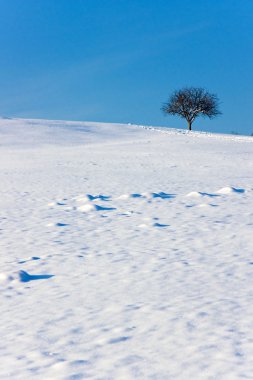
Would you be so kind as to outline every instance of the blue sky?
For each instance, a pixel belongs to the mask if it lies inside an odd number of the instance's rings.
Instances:
[[[223,115],[214,120],[198,119],[193,126],[194,129],[222,132],[236,131],[243,134],[253,134],[253,124],[251,116],[253,105],[253,0],[247,0],[52,0],[0,0],[0,115],[6,116],[135,123],[149,125],[159,125],[179,128],[185,126],[184,120],[171,116],[165,117],[160,110],[162,104],[173,90],[186,86],[205,87],[220,98]]]

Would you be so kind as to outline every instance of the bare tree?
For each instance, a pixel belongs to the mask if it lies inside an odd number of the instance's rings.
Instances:
[[[168,101],[162,106],[162,110],[165,114],[178,115],[181,117],[186,119],[188,124],[188,129],[191,130],[192,124],[196,118],[200,116],[207,117],[211,119],[217,116],[222,113],[218,110],[219,104],[219,100],[215,94],[211,94],[206,90],[202,88],[187,87],[180,90],[175,91],[170,97]]]

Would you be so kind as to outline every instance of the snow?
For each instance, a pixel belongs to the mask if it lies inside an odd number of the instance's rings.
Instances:
[[[231,187],[227,186],[229,187],[226,187],[222,188],[216,192],[219,194],[223,194],[238,193],[243,193],[246,191],[243,189],[238,189]]]
[[[214,380],[252,379],[253,369],[253,282],[253,232],[253,139],[249,137],[205,133],[122,124],[14,119],[0,119],[0,257],[1,333],[0,354],[0,378],[20,380],[128,379],[177,380],[193,379]]]

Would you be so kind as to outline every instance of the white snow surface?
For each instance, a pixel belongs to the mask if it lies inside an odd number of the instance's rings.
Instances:
[[[0,119],[0,294],[1,298],[0,351],[0,379],[29,380],[77,380],[81,379],[114,380],[146,379],[155,380],[214,380],[253,379],[253,138],[118,124],[15,119]]]

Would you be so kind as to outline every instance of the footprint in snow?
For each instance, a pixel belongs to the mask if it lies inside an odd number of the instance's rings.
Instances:
[[[186,204],[185,207],[188,208],[193,208],[195,207],[200,208],[204,208],[219,207],[217,204],[206,203],[202,203],[200,204]]]
[[[69,224],[63,223],[57,222],[59,223],[49,223],[45,226],[50,227],[54,227],[52,226],[59,227],[64,227],[69,226]]]
[[[134,213],[134,211],[127,211],[123,212],[116,215],[129,217],[132,216]]]
[[[52,202],[48,203],[49,208],[50,207],[57,206],[64,206],[67,204],[65,203],[58,201],[60,202]]]
[[[168,224],[154,223],[153,225],[154,227],[163,228],[169,227],[169,225]]]
[[[108,343],[111,344],[115,344],[127,341],[127,340],[132,339],[128,336],[121,336],[123,337],[114,338],[109,340]]]
[[[157,223],[157,222],[155,223],[151,225],[150,225],[143,223],[138,226],[140,228],[144,229],[148,228],[152,226],[158,228],[165,228],[170,226],[167,224]]]
[[[26,259],[23,260],[18,262],[18,264],[22,264],[30,261],[40,260],[40,257],[34,256],[33,257]]]
[[[176,195],[174,194],[170,194],[163,192],[155,193],[157,192],[146,192],[142,193],[137,193],[127,194],[123,194],[116,199],[122,200],[133,199],[152,199],[156,198],[165,199],[175,198]]]
[[[73,198],[78,202],[82,202],[97,201],[97,200],[104,201],[109,201],[111,197],[112,196],[101,195],[103,194],[96,195],[86,194],[84,195],[78,196],[77,198]]]

